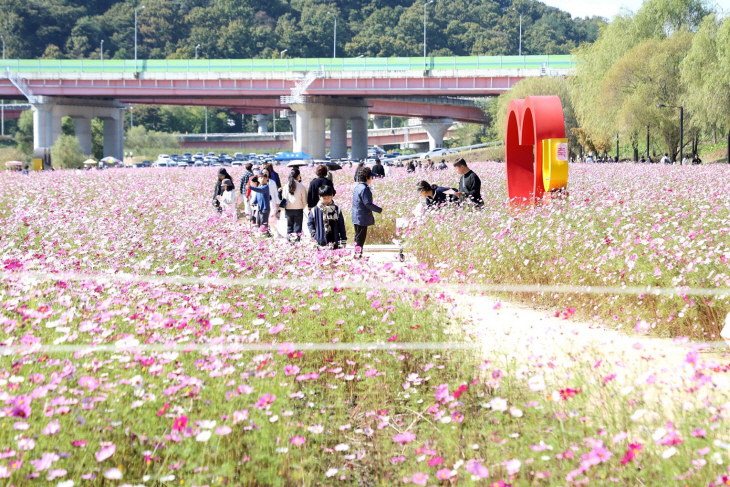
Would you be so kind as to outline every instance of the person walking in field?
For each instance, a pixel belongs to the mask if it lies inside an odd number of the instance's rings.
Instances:
[[[231,179],[226,179],[222,181],[221,186],[223,190],[223,194],[216,197],[216,198],[221,206],[222,213],[233,220],[237,220],[235,187]]]
[[[319,188],[322,186],[331,186],[333,189],[333,195],[337,194],[333,184],[327,177],[328,171],[327,167],[323,165],[318,165],[315,169],[315,174],[317,177],[310,182],[307,199],[308,199],[307,205],[310,210],[317,206],[319,202]]]
[[[252,163],[248,163],[243,167],[245,167],[245,171],[241,178],[239,188],[240,194],[238,204],[243,200],[244,206],[244,212],[247,219],[250,218],[251,212],[251,208],[248,196],[246,196],[249,191],[248,186],[249,181],[254,175],[252,171],[253,165]]]
[[[271,186],[275,189],[275,185],[268,180],[268,172],[263,171],[257,178],[259,186],[250,186],[251,191],[255,194],[255,203],[257,208],[256,215],[256,226],[263,231],[269,236],[271,235],[269,225],[269,219],[271,207],[271,194],[272,190]]]
[[[346,245],[347,237],[344,217],[338,206],[333,203],[334,189],[330,186],[321,186],[318,191],[319,193],[319,203],[309,212],[308,226],[312,239],[321,247],[331,247],[336,250],[342,245]]]
[[[292,238],[296,241],[300,241],[302,230],[304,210],[307,206],[307,190],[301,182],[301,174],[299,168],[293,168],[291,171],[288,184],[284,192],[284,201],[282,205],[285,209],[285,214],[287,222],[287,237]]]
[[[219,214],[222,210],[218,196],[222,196],[224,191],[221,183],[225,180],[233,181],[233,178],[230,176],[225,168],[220,168],[218,172],[218,176],[214,190],[213,199],[212,197],[214,207]]]
[[[473,171],[469,169],[464,159],[462,158],[456,161],[453,165],[456,171],[460,176],[458,191],[455,196],[459,198],[461,203],[470,203],[477,207],[483,206],[483,200],[481,194],[481,180]]]
[[[352,220],[355,231],[355,257],[359,259],[362,255],[364,246],[367,236],[368,227],[374,225],[375,221],[373,213],[381,213],[383,209],[373,203],[372,193],[370,187],[373,178],[370,167],[365,166],[358,171],[358,183],[353,191]]]

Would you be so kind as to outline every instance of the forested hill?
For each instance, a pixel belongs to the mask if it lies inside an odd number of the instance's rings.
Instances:
[[[147,8],[138,11],[139,35],[139,58],[193,58],[196,45],[200,44],[199,58],[278,58],[285,49],[284,57],[331,57],[334,22],[328,11],[337,16],[337,56],[422,56],[423,16],[423,0],[118,0],[0,0],[0,34],[5,36],[8,58],[99,59],[102,39],[105,58],[129,59],[134,57],[134,8],[143,6]],[[523,16],[523,54],[566,54],[581,43],[595,41],[604,19],[573,19],[565,12],[532,0],[436,0],[428,9],[428,55],[516,55],[518,51],[519,15]]]

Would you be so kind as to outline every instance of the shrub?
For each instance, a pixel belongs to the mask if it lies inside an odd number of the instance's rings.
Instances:
[[[78,138],[67,135],[62,135],[55,143],[51,150],[52,161],[54,165],[71,169],[81,168],[86,157],[82,152]]]

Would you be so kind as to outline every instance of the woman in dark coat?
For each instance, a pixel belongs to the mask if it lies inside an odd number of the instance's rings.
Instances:
[[[454,188],[440,187],[434,184],[432,185],[425,181],[420,181],[417,186],[420,196],[426,199],[426,204],[428,208],[434,207],[439,207],[457,200],[453,194],[447,194],[446,192],[450,190],[454,193],[458,192]]]
[[[315,169],[316,178],[311,181],[309,187],[307,194],[307,205],[310,210],[317,206],[319,199],[319,188],[322,186],[329,186],[333,188],[333,194],[336,195],[336,191],[332,182],[327,177],[328,170],[326,166],[322,165],[318,165]]]
[[[222,182],[227,179],[233,181],[233,178],[230,176],[225,168],[220,168],[218,172],[218,176],[213,196],[213,204],[217,212],[222,212],[222,209],[218,200],[218,196],[222,196],[225,190],[222,186]]]

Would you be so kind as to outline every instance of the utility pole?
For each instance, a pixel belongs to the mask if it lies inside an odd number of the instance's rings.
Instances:
[[[198,57],[198,50],[200,46],[200,44],[197,44],[195,47],[195,58],[197,61]]]
[[[650,156],[650,128],[648,124],[647,127],[646,125],[647,131],[646,146],[647,160]]]
[[[1,121],[0,123],[1,127],[0,131],[0,135],[3,136],[5,135],[4,128],[5,117],[4,114],[4,100],[3,98],[1,105]],[[1,37],[0,35],[0,40],[2,40],[2,56],[3,62],[6,58],[6,50],[4,36],[3,34]]]
[[[135,67],[135,71],[137,71],[137,60],[138,40],[138,13],[137,15],[138,10],[142,10],[145,9],[145,5],[134,9],[134,47]]]
[[[427,69],[427,65],[426,61],[427,53],[427,6],[434,3],[434,0],[430,0],[424,4],[424,17],[423,21],[424,27],[423,43],[424,47],[424,73]]]
[[[333,52],[333,59],[337,58],[336,57],[336,53],[337,23],[337,18],[336,14],[332,14],[331,12],[327,12],[328,16],[332,15],[334,19],[334,31]]]
[[[619,145],[619,135],[617,132],[616,150],[616,162],[619,162],[620,158]]]
[[[104,67],[104,53],[103,49],[104,41],[102,38],[100,45],[100,53],[101,67],[103,73]]]
[[[521,51],[522,39],[522,16],[520,13],[519,30],[519,53],[520,57],[522,55]]]

